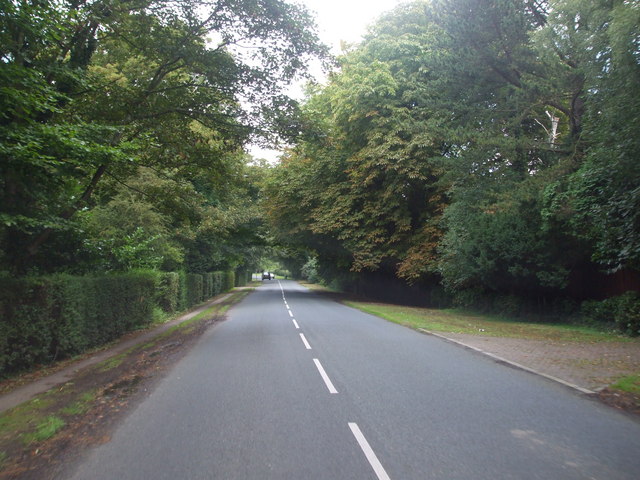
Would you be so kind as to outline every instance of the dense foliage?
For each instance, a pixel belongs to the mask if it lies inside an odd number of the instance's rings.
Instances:
[[[401,5],[374,24],[363,42],[342,55],[340,67],[323,87],[312,90],[304,107],[305,134],[272,173],[267,186],[267,211],[283,242],[294,247],[306,244],[317,258],[316,272],[328,280],[361,272],[384,272],[409,282],[441,283],[461,300],[499,294],[506,298],[548,299],[567,294],[579,272],[638,271],[640,252],[640,3],[604,0],[432,0]]]
[[[432,304],[443,305],[450,294],[462,305],[486,304],[516,314],[526,302],[565,305],[563,296],[580,300],[617,295],[640,286],[640,4],[626,0],[424,0],[401,5],[378,20],[361,43],[346,50],[326,85],[309,87],[308,100],[301,106],[282,94],[286,85],[304,73],[307,59],[327,56],[316,36],[312,20],[305,8],[279,0],[0,0],[0,271],[16,278],[54,273],[81,275],[148,269],[167,272],[158,287],[169,296],[159,301],[168,312],[216,290],[223,279],[208,272],[257,270],[266,251],[292,273],[351,284],[360,291],[395,295],[408,284]],[[275,169],[250,160],[243,150],[248,141],[289,140],[293,146]],[[636,312],[632,295],[600,310]],[[604,288],[604,275],[615,273],[627,283]]]
[[[261,217],[252,203],[251,173],[246,171],[243,148],[248,141],[279,136],[295,105],[279,92],[303,70],[307,59],[325,54],[317,40],[311,18],[304,8],[278,0],[0,0],[0,268],[16,275],[47,272],[124,271],[133,268],[185,269],[198,272],[232,268],[246,261],[264,241],[257,228]]]

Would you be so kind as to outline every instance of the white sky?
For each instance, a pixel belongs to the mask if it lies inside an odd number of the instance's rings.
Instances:
[[[341,52],[340,47],[342,41],[349,43],[357,43],[366,32],[367,26],[375,22],[379,16],[407,0],[294,0],[290,3],[297,3],[305,5],[315,16],[319,34],[321,40],[332,48],[332,53],[337,55]],[[277,159],[279,152],[263,149],[259,147],[251,147],[250,152],[253,156],[273,161]],[[298,96],[292,91],[290,95]]]
[[[340,41],[357,42],[366,31],[366,26],[372,23],[383,13],[392,9],[403,0],[298,0],[294,3],[300,3],[304,5],[311,11],[315,13],[321,39],[334,48],[334,53],[339,53]]]

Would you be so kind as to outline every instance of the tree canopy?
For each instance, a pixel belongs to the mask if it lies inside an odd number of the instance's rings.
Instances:
[[[335,271],[385,271],[408,281],[440,281],[451,291],[499,292],[527,296],[558,292],[566,288],[573,272],[597,268],[608,273],[622,269],[638,270],[640,169],[639,164],[640,6],[635,2],[600,0],[433,0],[402,4],[373,24],[364,40],[339,58],[340,66],[325,85],[312,91],[303,108],[306,132],[272,175],[267,202],[269,215],[286,243],[310,246],[321,264],[331,265]]]
[[[2,177],[0,192],[0,235],[2,268],[16,273],[81,267],[77,257],[110,251],[100,262],[107,268],[187,264],[196,269],[213,260],[198,259],[198,252],[215,234],[218,248],[241,230],[248,231],[254,216],[244,210],[244,147],[249,141],[281,135],[282,115],[290,112],[293,103],[280,93],[296,77],[304,74],[308,59],[325,56],[326,50],[318,41],[311,15],[302,7],[279,0],[128,0],[0,0],[0,149]]]
[[[154,269],[200,272],[256,265],[262,252],[275,246],[274,255],[288,258],[292,271],[312,271],[327,278],[392,277],[406,283],[441,285],[458,296],[493,293],[532,298],[563,295],[584,272],[640,272],[640,4],[624,0],[423,0],[403,4],[379,18],[360,43],[344,50],[325,85],[309,84],[308,97],[300,105],[282,93],[289,83],[304,76],[310,58],[328,58],[309,13],[301,6],[281,0],[0,0],[0,270],[19,275],[33,272]],[[250,142],[266,142],[285,139],[291,146],[275,167],[252,162],[243,149]]]

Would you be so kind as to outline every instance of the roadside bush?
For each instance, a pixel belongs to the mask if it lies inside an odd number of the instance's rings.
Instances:
[[[215,272],[202,275],[179,272],[160,272],[149,270],[140,270],[125,273],[91,276],[56,275],[16,278],[0,274],[0,377],[80,353],[87,349],[107,343],[134,329],[150,324],[159,313],[159,309],[167,313],[177,313],[234,287],[236,275],[232,272]]]
[[[247,284],[250,278],[251,273],[247,270],[244,268],[240,268],[235,271],[235,279],[234,286],[239,287],[243,286]]]
[[[279,268],[274,271],[275,274],[279,276],[287,278],[291,278],[292,276],[291,272],[290,271],[285,269]],[[249,281],[249,277],[248,280],[246,281]]]
[[[223,280],[224,278],[223,290],[224,292],[232,290],[235,286],[235,272],[233,271],[226,271],[228,272],[224,272],[224,275]]]
[[[1,278],[0,283],[0,344],[0,377],[9,372],[23,369],[35,364],[47,362],[50,357],[50,347],[52,342],[51,313],[53,309],[52,297],[46,293],[50,290],[49,283],[46,279],[21,279]]]
[[[520,297],[513,295],[497,295],[493,300],[493,305],[492,309],[496,314],[509,317],[517,317],[523,312],[523,301]]]
[[[602,301],[586,301],[581,304],[581,317],[589,323],[607,326],[614,326],[622,333],[632,336],[636,336],[640,335],[640,294],[637,292],[629,291],[622,295],[606,299]]]
[[[44,363],[71,356],[91,347],[106,343],[135,328],[152,323],[161,274],[151,271],[135,271],[122,274],[79,277],[67,275],[56,275],[16,279],[4,277],[0,279],[0,377]]]
[[[473,309],[485,312],[490,311],[491,309],[492,300],[490,294],[479,289],[472,289],[470,288],[453,292],[453,306],[455,307],[467,309]]]
[[[165,313],[173,313],[178,311],[180,296],[180,277],[178,273],[174,272],[163,272],[160,277],[159,288],[157,296],[158,304]]]
[[[604,326],[613,329],[615,326],[615,310],[612,302],[607,300],[603,301],[589,300],[582,302],[580,309],[580,317],[583,322],[589,325],[596,326]]]
[[[97,324],[102,331],[95,346],[105,341],[110,341],[133,329],[146,325],[152,322],[157,293],[160,281],[160,273],[153,271],[134,271],[122,274],[101,276],[93,278],[94,288],[94,297],[87,300],[91,303],[95,303]]]
[[[620,331],[631,336],[636,336],[640,335],[640,294],[637,292],[631,292],[631,291],[617,297],[616,325]]]
[[[213,273],[204,273],[203,276],[203,295],[206,300],[216,295],[215,290],[214,276]]]
[[[188,296],[187,277],[187,273],[183,271],[178,272],[179,284],[178,309],[178,311],[182,311],[187,309],[190,305],[189,306]]]
[[[302,278],[306,280],[310,283],[319,283],[321,280],[320,276],[318,272],[318,262],[316,258],[310,258],[305,264],[302,268],[301,273]]]
[[[187,296],[187,307],[192,307],[190,306],[196,305],[202,302],[204,298],[203,281],[203,276],[200,274],[186,274]]]
[[[217,272],[213,272],[214,292],[214,296],[219,294],[222,293],[224,285],[224,279],[225,275],[224,272],[220,271],[215,271]]]
[[[57,328],[53,328],[53,343],[52,347],[53,355],[52,361],[56,359],[59,353],[62,357],[73,355],[81,352],[91,345],[93,341],[89,331],[88,325],[93,323],[94,318],[87,316],[87,298],[92,294],[88,289],[89,278],[84,277],[61,275],[49,278],[52,282],[51,294],[56,309],[50,313],[52,318],[57,318]]]
[[[435,286],[430,289],[429,294],[429,306],[433,308],[447,308],[451,306],[452,302],[452,298],[443,287],[439,286]]]

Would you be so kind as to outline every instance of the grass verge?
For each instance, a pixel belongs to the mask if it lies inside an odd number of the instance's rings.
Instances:
[[[52,437],[61,429],[65,426],[66,422],[60,417],[53,415],[49,415],[36,425],[35,431],[23,435],[22,441],[24,445],[28,446],[36,442],[41,442]]]
[[[507,337],[562,342],[625,342],[634,340],[614,333],[603,332],[593,328],[568,324],[552,323],[526,322],[489,315],[483,315],[455,310],[442,310],[392,305],[358,301],[344,301],[346,305],[385,319],[389,321],[413,328],[446,333],[459,333],[499,337]]]
[[[339,291],[333,289],[327,286],[316,283],[311,283],[304,281],[298,281],[299,284],[309,289],[310,290],[322,292],[337,293],[339,293]]]
[[[630,375],[620,379],[610,386],[611,389],[629,393],[637,395],[640,395],[640,375]]]

